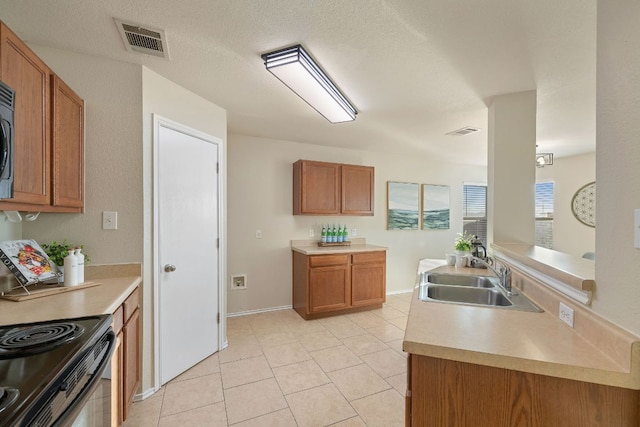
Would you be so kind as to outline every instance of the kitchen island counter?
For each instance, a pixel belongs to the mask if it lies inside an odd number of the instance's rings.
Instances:
[[[404,351],[413,354],[555,377],[636,390],[640,390],[640,339],[591,313],[588,319],[598,330],[599,341],[588,340],[559,319],[557,309],[537,303],[544,308],[545,312],[537,313],[486,307],[426,301],[419,300],[417,287],[413,294],[403,345]],[[440,272],[451,272],[469,274],[492,275],[489,270],[445,266],[435,267],[433,263],[422,261],[418,272],[430,270]]]

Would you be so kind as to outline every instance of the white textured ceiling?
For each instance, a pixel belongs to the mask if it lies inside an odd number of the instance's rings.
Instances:
[[[538,90],[537,138],[540,152],[552,152],[558,157],[595,151],[595,96],[596,0],[182,0],[0,0],[0,19],[30,43],[141,64],[228,110],[228,132],[324,145],[432,156],[473,164],[486,164],[487,106],[492,96],[527,90]],[[300,42],[317,59],[360,112],[354,123],[330,124],[264,69],[260,54]],[[112,18],[130,21],[166,30],[171,61],[127,52]],[[483,132],[461,137],[444,135],[463,126],[480,127]]]

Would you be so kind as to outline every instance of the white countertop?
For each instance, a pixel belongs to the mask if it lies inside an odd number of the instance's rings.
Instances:
[[[387,247],[367,244],[365,238],[352,238],[350,246],[331,246],[321,247],[317,245],[317,240],[291,240],[291,248],[293,251],[301,253],[305,255],[317,255],[336,254],[361,252],[386,251]]]

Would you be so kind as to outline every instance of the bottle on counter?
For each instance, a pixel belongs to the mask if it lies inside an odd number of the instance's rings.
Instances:
[[[337,235],[337,241],[338,243],[342,243],[343,241],[343,230],[341,225],[338,226]]]
[[[70,249],[67,256],[64,259],[64,286],[76,286],[78,283],[78,277],[77,273],[78,267],[77,262],[77,258],[74,253],[74,249]]]
[[[337,230],[335,224],[333,226],[331,237],[331,241],[334,243],[338,242],[337,241]]]
[[[321,241],[322,243],[326,243],[327,241],[327,228],[323,223],[322,227],[321,236]]]
[[[81,247],[77,247],[74,252],[75,257],[76,255],[77,261],[77,280],[78,284],[84,283],[85,279],[84,278],[85,256],[81,251]]]
[[[348,242],[349,240],[349,235],[348,230],[346,224],[345,224],[343,228],[343,240],[344,242]]]

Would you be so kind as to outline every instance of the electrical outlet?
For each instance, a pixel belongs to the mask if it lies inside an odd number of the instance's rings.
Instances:
[[[256,239],[262,239],[262,230],[258,229],[257,231],[256,229],[255,235]]]
[[[352,228],[351,231],[351,236],[355,237],[356,235],[357,237],[357,230],[356,228]]]
[[[559,318],[564,322],[573,328],[574,326],[574,310],[569,307],[561,302],[560,301],[559,308]]]
[[[313,237],[315,236],[315,232],[313,228],[310,228],[308,232],[309,236],[309,237]]]
[[[231,288],[232,290],[243,289],[247,289],[247,286],[246,275],[242,274],[244,275],[237,275],[231,276]]]

